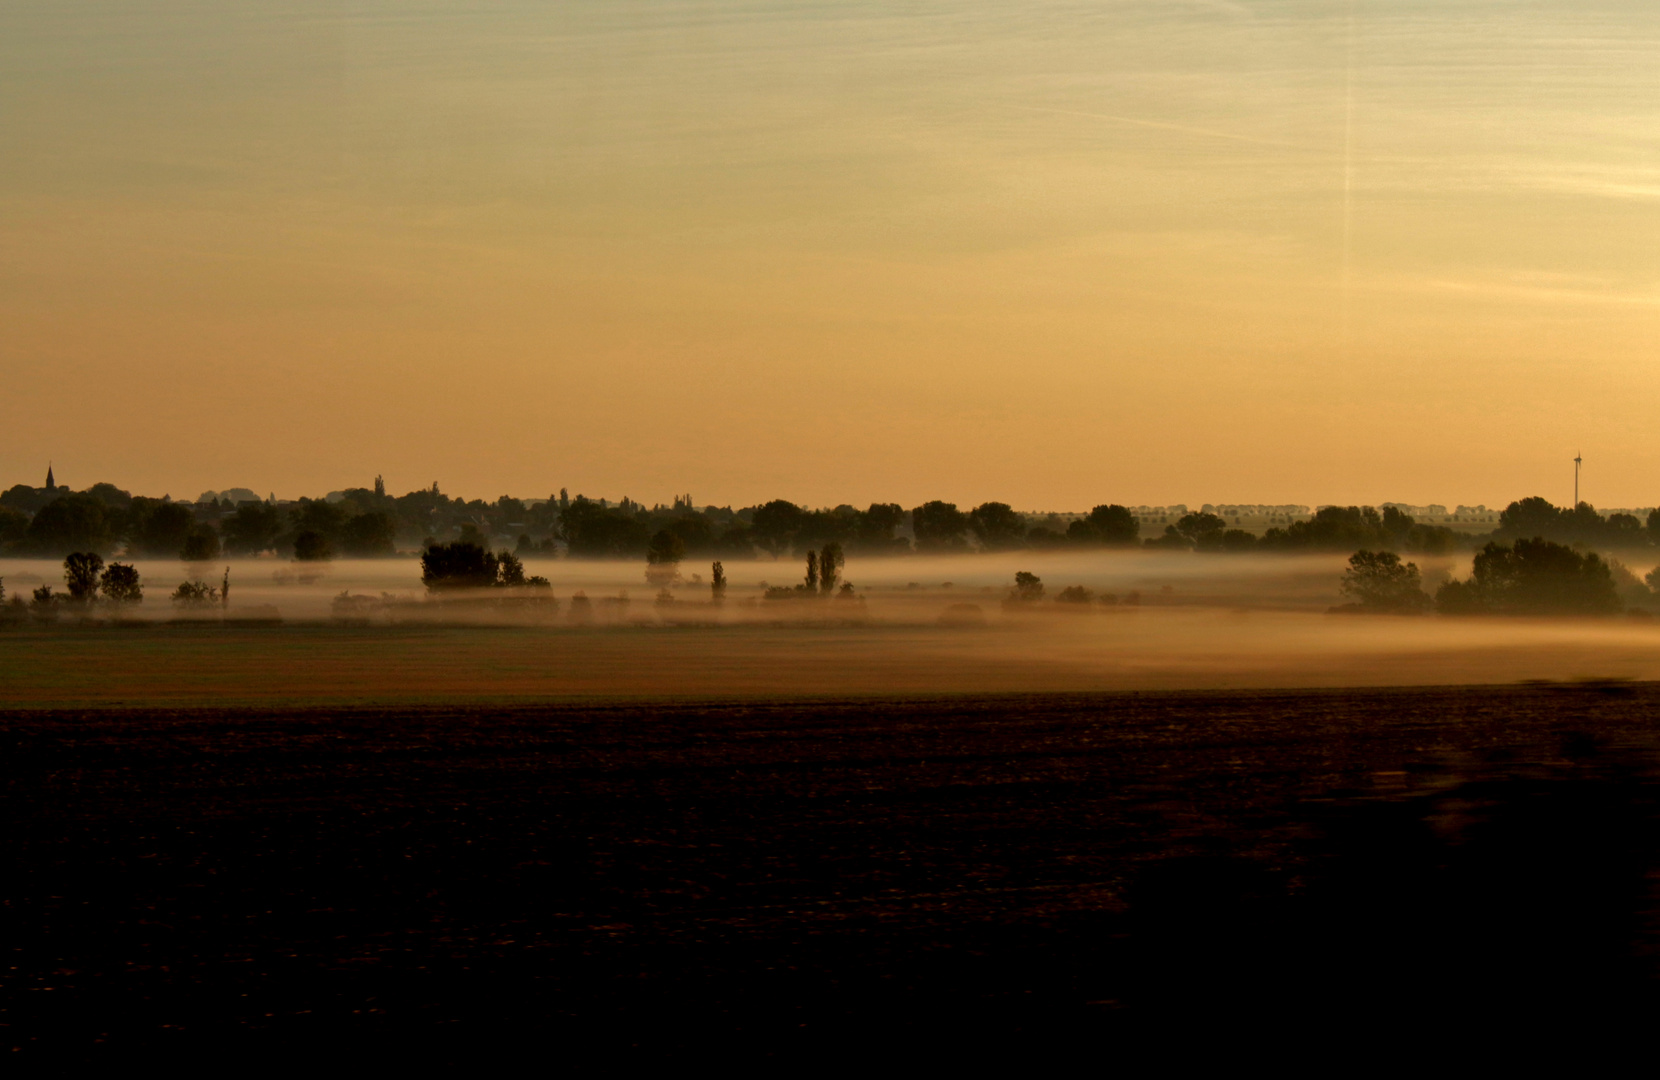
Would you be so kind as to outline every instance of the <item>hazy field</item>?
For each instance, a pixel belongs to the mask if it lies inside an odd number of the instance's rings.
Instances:
[[[763,601],[758,583],[788,584],[797,577],[795,563],[731,563],[729,600],[718,608],[706,603],[707,586],[678,586],[674,606],[659,606],[636,564],[552,561],[528,567],[553,579],[558,609],[501,608],[484,600],[426,606],[413,560],[341,562],[314,570],[262,560],[232,562],[232,621],[178,619],[162,584],[184,576],[178,563],[140,564],[150,588],[139,625],[13,626],[0,640],[0,677],[5,703],[15,707],[134,702],[388,702],[626,698],[701,698],[1486,683],[1529,679],[1660,678],[1660,628],[1647,620],[1479,620],[1332,616],[1341,557],[1214,557],[1139,553],[854,561],[847,571],[865,599],[862,604]],[[1002,604],[1016,568],[1039,572],[1052,595],[1068,584],[1140,598],[1140,604],[1068,605],[1047,601],[1010,610]],[[331,600],[341,594],[403,597],[404,603],[363,609],[350,624],[331,619]],[[5,564],[8,589],[27,590],[31,579],[54,580],[55,563]],[[940,617],[963,603],[976,606],[982,622],[942,626]],[[570,596],[580,590],[595,601],[591,621],[572,622]],[[281,624],[234,623],[236,615],[280,612]],[[1429,572],[1466,572],[1463,566],[1441,565]],[[626,592],[628,604],[605,602]]]

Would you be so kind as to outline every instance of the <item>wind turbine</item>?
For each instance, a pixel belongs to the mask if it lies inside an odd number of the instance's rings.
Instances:
[[[1574,499],[1573,508],[1577,509],[1579,502],[1579,477],[1582,460],[1579,451],[1576,451],[1576,457],[1573,459],[1575,467],[1574,480]]]

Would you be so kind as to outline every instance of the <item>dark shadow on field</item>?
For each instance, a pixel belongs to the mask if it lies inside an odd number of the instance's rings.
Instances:
[[[1655,1006],[1656,875],[1660,870],[1660,776],[1652,751],[1660,688],[1627,686],[1047,697],[710,707],[35,714],[4,719],[4,906],[11,971],[0,983],[9,1046],[67,1060],[131,1053],[388,1056],[463,1062],[526,1048],[559,1061],[639,1055],[932,1060],[1085,1048],[1190,1054],[1345,1037],[1407,1045],[1433,1039],[1611,1040],[1638,1029]]]

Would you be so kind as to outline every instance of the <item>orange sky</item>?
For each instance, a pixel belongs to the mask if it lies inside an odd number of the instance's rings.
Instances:
[[[76,487],[101,479],[175,497],[237,485],[290,497],[386,478],[394,492],[432,483],[465,495],[574,493],[743,504],[781,496],[809,503],[1001,499],[1029,509],[1081,509],[1100,502],[1502,502],[1534,492],[1567,502],[1575,450],[1586,454],[1585,497],[1607,507],[1660,501],[1654,418],[1660,411],[1660,9],[1636,3],[1125,2],[1000,4],[564,3],[94,3],[12,0],[0,15],[0,483],[38,482],[47,458]]]

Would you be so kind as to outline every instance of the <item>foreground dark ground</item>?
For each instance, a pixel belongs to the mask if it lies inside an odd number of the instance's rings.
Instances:
[[[1503,1027],[1608,1041],[1646,1021],[1654,1004],[1660,859],[1660,687],[1560,685],[1462,689],[1159,694],[679,706],[27,713],[0,716],[5,781],[3,1039],[22,1056],[91,1057],[136,1049],[306,1054],[323,1045],[458,1060],[528,1043],[562,1057],[711,1050],[742,1054],[988,1053],[1064,1043],[1121,1047],[1184,1031],[1166,1050],[1196,1052],[1228,1030],[1268,1039],[1355,1030],[1392,1040],[1454,1027],[1467,1034]]]

